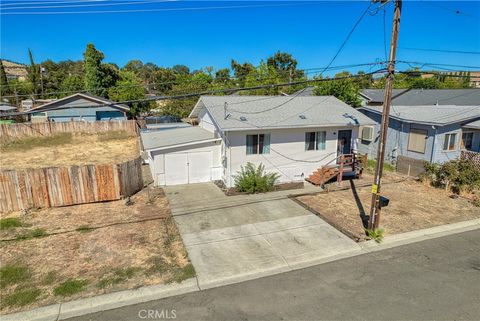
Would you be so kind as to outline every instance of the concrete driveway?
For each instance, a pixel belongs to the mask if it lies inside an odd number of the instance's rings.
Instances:
[[[313,265],[354,251],[360,251],[360,247],[353,241],[322,220],[287,197],[293,191],[286,191],[252,195],[225,196],[221,190],[212,183],[166,186],[165,191],[170,201],[172,212],[181,234],[191,260],[197,272],[199,286],[203,289],[242,281]]]

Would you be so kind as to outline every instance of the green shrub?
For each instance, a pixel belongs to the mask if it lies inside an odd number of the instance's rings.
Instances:
[[[267,173],[266,174],[264,164],[260,164],[257,168],[253,163],[248,162],[245,167],[242,165],[241,170],[237,175],[234,176],[236,189],[241,192],[252,193],[266,192],[272,190],[280,175],[276,173]]]
[[[384,237],[384,230],[380,228],[376,228],[378,229],[365,229],[366,232],[368,237],[374,240],[378,243],[381,243]]]
[[[192,264],[190,263],[186,265],[186,266],[179,270],[175,272],[175,273],[171,281],[173,282],[180,283],[185,280],[191,278],[195,277],[195,270]]]
[[[472,160],[452,160],[442,164],[431,164],[427,162],[424,163],[425,172],[421,177],[422,180],[430,182],[433,186],[445,188],[445,190],[451,190],[457,193],[464,189],[471,191],[480,188],[480,170]]]
[[[24,306],[28,304],[33,303],[41,293],[41,290],[40,290],[36,288],[32,288],[28,289],[20,289],[2,298],[2,305],[5,306]]]
[[[19,264],[10,264],[3,266],[0,270],[0,288],[4,288],[8,285],[21,283],[26,281],[31,278],[31,272],[28,266],[23,265]]]
[[[54,295],[57,296],[70,296],[79,292],[83,291],[85,287],[88,283],[88,281],[79,279],[69,279],[58,286],[54,288]]]
[[[0,219],[0,230],[5,230],[22,226],[22,223],[19,218],[3,218],[5,219]]]

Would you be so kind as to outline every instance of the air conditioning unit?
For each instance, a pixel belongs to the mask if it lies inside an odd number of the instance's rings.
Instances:
[[[374,127],[372,126],[366,126],[362,128],[361,139],[364,141],[373,141],[374,131]]]

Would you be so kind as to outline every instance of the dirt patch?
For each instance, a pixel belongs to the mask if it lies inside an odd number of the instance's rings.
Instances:
[[[0,145],[0,159],[1,169],[17,169],[50,167],[95,164],[108,164],[125,162],[139,156],[138,138],[121,131],[108,132],[95,134],[67,133],[61,134],[49,137],[44,137],[26,138]]]
[[[99,294],[147,285],[174,282],[190,276],[191,265],[175,224],[171,216],[167,199],[160,188],[147,188],[130,198],[132,205],[126,205],[125,200],[101,203],[78,205],[60,208],[52,208],[29,212],[25,215],[14,213],[7,216],[18,218],[22,225],[0,230],[2,259],[0,267],[2,273],[10,273],[14,276],[15,268],[26,269],[28,278],[2,285],[0,290],[2,299],[11,298],[25,289],[34,294],[40,293],[33,302],[24,304],[0,304],[2,314]],[[76,285],[75,292],[69,296],[57,295]],[[35,229],[44,231],[33,236]],[[30,236],[26,238],[18,238],[25,235]]]
[[[401,233],[446,224],[480,218],[480,209],[464,198],[450,198],[451,194],[441,189],[437,189],[419,182],[413,179],[392,173],[385,176],[384,183],[382,187],[382,195],[390,199],[390,205],[382,209],[380,226],[385,230],[385,235]],[[341,190],[339,189],[328,192],[297,197],[296,200],[357,241],[366,239],[364,224],[367,220],[370,209],[372,175],[366,174],[361,179],[344,182],[344,186],[350,188]]]

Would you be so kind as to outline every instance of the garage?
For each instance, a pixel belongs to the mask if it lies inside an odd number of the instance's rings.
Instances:
[[[160,186],[199,183],[216,180],[221,178],[222,171],[220,149],[221,151],[221,139],[215,137],[214,133],[198,127],[184,127],[165,130],[146,132],[141,133],[142,144],[148,158],[149,165],[155,185]]]

